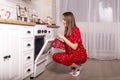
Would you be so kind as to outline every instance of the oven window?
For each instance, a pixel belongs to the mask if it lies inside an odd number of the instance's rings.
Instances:
[[[35,50],[34,54],[34,58],[35,60],[38,55],[40,51],[44,44],[44,36],[35,36]]]

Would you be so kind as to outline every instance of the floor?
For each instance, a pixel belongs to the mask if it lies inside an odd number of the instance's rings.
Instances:
[[[66,66],[58,64],[54,62],[50,63],[47,67],[46,71],[45,71],[33,80],[120,80],[120,60],[113,60],[103,61],[92,59],[88,59],[86,63],[85,62],[84,67],[81,72],[81,73],[78,77],[74,77],[67,73],[71,72],[70,71],[70,68]]]

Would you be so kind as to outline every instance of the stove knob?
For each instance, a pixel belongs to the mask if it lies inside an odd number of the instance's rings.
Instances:
[[[42,33],[44,33],[44,30],[42,30]]]
[[[44,33],[47,33],[47,30],[44,30]]]
[[[37,33],[41,33],[41,29],[40,31],[39,29]]]
[[[51,31],[48,31],[49,34]]]

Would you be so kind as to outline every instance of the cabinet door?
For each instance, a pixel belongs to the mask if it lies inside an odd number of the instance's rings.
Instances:
[[[6,29],[1,29],[0,32],[0,80],[19,80],[21,75],[20,74],[20,67],[21,69],[20,65],[20,61],[19,50],[19,29],[15,28],[4,28]],[[12,26],[7,26],[10,27]]]
[[[8,51],[9,47],[8,48],[9,43],[8,45],[9,41],[7,37],[8,32],[7,31],[6,29],[1,29],[0,32],[0,80],[9,80],[9,76],[8,78],[9,74],[8,71],[9,73],[8,68],[8,64],[9,66],[8,61],[6,56],[8,55]]]
[[[9,42],[10,40],[9,45],[9,50],[8,54],[9,58],[9,80],[18,80],[20,77],[20,67],[21,69],[20,64],[20,60],[19,47],[19,29],[9,29]]]
[[[4,69],[3,71],[3,65],[4,67],[3,63],[4,65],[3,56],[3,31],[0,27],[0,80],[3,80],[3,75],[4,77],[3,73]]]

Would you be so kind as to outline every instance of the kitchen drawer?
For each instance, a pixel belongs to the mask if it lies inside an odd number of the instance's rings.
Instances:
[[[33,27],[25,27],[21,29],[22,35],[22,37],[26,37],[24,38],[29,37],[33,37],[34,32],[33,31]]]
[[[24,52],[24,64],[26,64],[34,61],[34,52],[32,51],[30,52]]]
[[[24,78],[28,77],[29,76],[33,73],[33,63],[31,64],[25,65],[24,68],[24,75],[23,73]]]
[[[22,44],[23,51],[25,51],[29,50],[34,49],[34,38],[29,38],[27,39],[23,39],[23,46]]]

